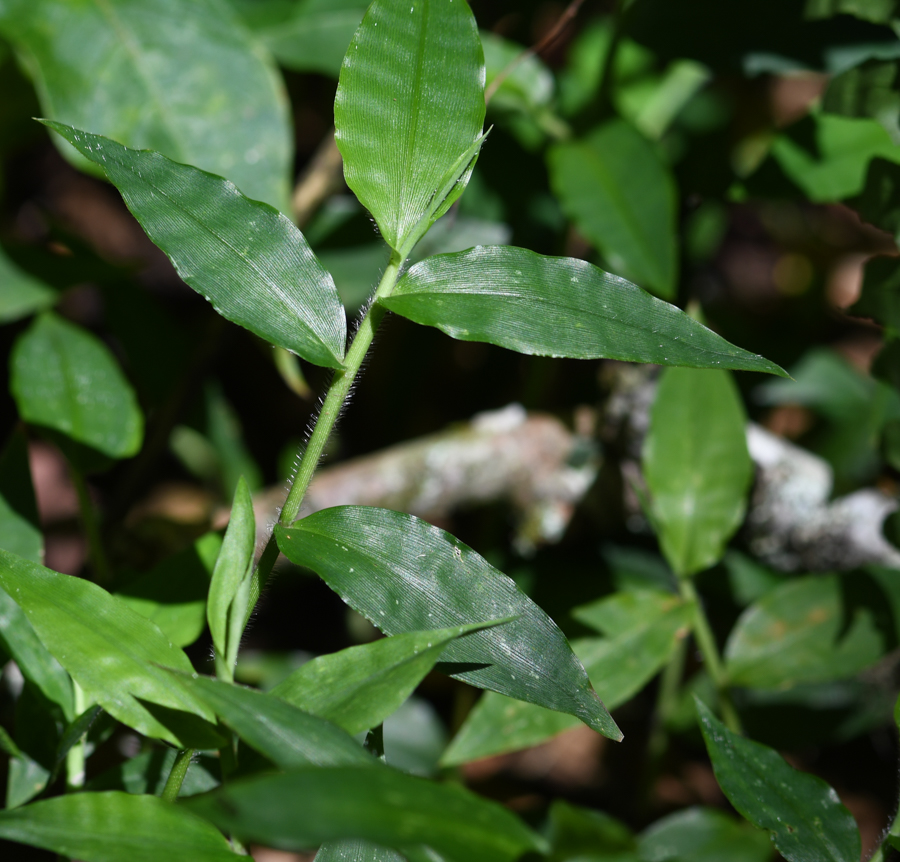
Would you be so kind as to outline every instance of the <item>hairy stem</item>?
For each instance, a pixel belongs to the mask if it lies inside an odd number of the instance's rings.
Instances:
[[[185,749],[179,751],[174,762],[164,788],[161,794],[161,798],[166,801],[174,803],[178,797],[192,759],[194,753],[194,749]]]
[[[89,557],[93,571],[93,580],[97,583],[102,585],[111,583],[111,570],[102,543],[98,516],[82,473],[73,463],[69,461],[69,470],[78,500],[80,513],[88,544]]]
[[[732,699],[726,675],[708,619],[693,582],[690,578],[684,577],[679,579],[680,591],[683,598],[694,605],[694,615],[693,632],[704,660],[704,664],[716,688],[722,717],[729,729],[736,733],[743,733],[741,723]]]

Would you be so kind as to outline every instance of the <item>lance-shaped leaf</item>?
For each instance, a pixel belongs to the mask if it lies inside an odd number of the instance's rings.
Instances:
[[[211,303],[218,313],[270,342],[294,352],[315,364],[339,368],[344,352],[347,322],[331,276],[323,269],[302,234],[286,217],[267,204],[248,199],[229,181],[190,166],[174,162],[153,151],[129,149],[112,140],[51,121],[43,121],[103,169],[152,241],[168,255],[182,279]]]
[[[410,776],[386,767],[343,767],[335,768],[311,768],[236,781],[212,793],[185,801],[183,805],[245,841],[251,840],[282,849],[306,849],[334,839],[356,838],[402,851],[410,845],[426,844],[455,862],[512,862],[529,850],[544,850],[544,842],[506,809],[460,788]]]
[[[673,570],[680,575],[690,575],[713,565],[721,559],[728,541],[743,519],[748,491],[753,477],[753,468],[746,442],[746,416],[736,387],[728,372],[715,370],[667,369],[661,377],[651,412],[650,428],[644,443],[642,458],[643,472],[652,497],[651,507],[662,550]]]
[[[21,416],[25,421],[58,431],[75,441],[113,458],[124,458],[135,454],[140,447],[143,435],[143,419],[135,394],[109,349],[91,333],[51,313],[46,313],[35,320],[16,342],[11,360],[11,389]]]
[[[217,559],[210,586],[207,607],[207,616],[216,654],[225,665],[230,676],[236,658],[246,611],[246,601],[242,603],[239,599],[242,583],[250,577],[253,563],[256,536],[254,515],[250,491],[245,479],[241,477],[235,492],[231,515],[225,538]]]
[[[0,324],[13,321],[45,309],[53,305],[57,297],[56,291],[19,269],[0,248]]]
[[[550,150],[548,161],[553,186],[563,208],[583,234],[600,250],[613,269],[667,298],[675,295],[677,268],[676,219],[678,202],[677,189],[670,171],[649,141],[629,124],[621,120],[614,120],[597,128],[582,140],[562,142]]]
[[[656,298],[623,279],[578,259],[547,257],[516,247],[496,246],[431,257],[410,268],[389,298],[379,300],[389,309],[420,324],[437,327],[450,336],[465,341],[483,341],[528,354],[587,359],[601,358],[702,368],[726,368],[767,372],[786,376],[784,371],[764,358],[735,347],[675,307]]]
[[[321,847],[312,862],[405,862],[405,858],[393,850],[364,841],[356,839],[346,839],[337,841],[328,842]]]
[[[237,16],[220,0],[196,0],[187,4],[171,0],[124,0],[78,3],[67,0],[5,0],[0,5],[0,30],[13,45],[34,82],[45,116],[101,133],[134,147],[157,150],[168,157],[230,178],[248,195],[283,208],[288,206],[292,135],[283,84],[273,62],[237,21]],[[62,152],[83,167],[85,162],[65,143]]]
[[[349,46],[342,68],[335,103],[336,141],[343,157],[346,182],[372,214],[386,242],[405,258],[413,245],[462,192],[470,176],[485,113],[483,55],[475,20],[465,0],[374,0]]]
[[[455,537],[413,516],[378,508],[348,506],[323,510],[286,527],[275,528],[279,547],[291,561],[315,571],[349,604],[389,635],[512,617],[518,618],[502,626],[475,632],[449,645],[442,656],[447,673],[468,683],[576,716],[594,729],[618,741],[622,735],[591,686],[586,673],[558,626],[507,577]]]
[[[324,719],[309,714],[270,694],[205,677],[173,674],[173,683],[183,686],[204,702],[236,733],[250,746],[284,769],[305,765],[326,766],[350,765],[377,766],[378,762],[344,731]]]
[[[858,862],[861,850],[860,836],[854,818],[842,804],[834,790],[820,778],[794,769],[773,749],[742,737],[728,730],[703,703],[697,700],[697,708],[702,732],[718,783],[736,810],[756,826],[768,830],[775,847],[790,862]]]
[[[211,825],[182,807],[170,804],[157,797],[134,795],[118,791],[99,793],[77,793],[37,802],[16,810],[0,812],[0,838],[46,849],[85,862],[157,862],[164,859],[173,862],[234,862],[237,858],[223,836]]]
[[[353,734],[376,726],[400,707],[438,660],[447,645],[457,639],[491,625],[475,623],[471,625],[440,630],[402,634],[313,659],[305,664],[272,690],[272,694],[307,712],[328,719]]]
[[[214,713],[180,687],[174,686],[164,666],[192,673],[192,666],[183,651],[173,646],[154,624],[99,587],[85,580],[55,572],[0,550],[0,586],[22,609],[44,645],[82,688],[88,701],[98,703],[117,719],[146,735],[163,739],[182,747],[215,745],[216,737],[202,720],[214,721]],[[177,734],[167,726],[179,727]]]

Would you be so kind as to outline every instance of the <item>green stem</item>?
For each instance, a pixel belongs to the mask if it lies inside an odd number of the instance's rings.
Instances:
[[[109,584],[111,580],[111,570],[103,548],[100,531],[99,520],[83,475],[73,463],[69,462],[70,473],[78,498],[80,513],[88,543],[89,555],[93,570],[94,581],[99,584]]]
[[[161,795],[162,800],[174,803],[178,797],[192,759],[194,753],[193,749],[179,750]]]
[[[66,785],[67,791],[76,791],[83,788],[85,780],[86,757],[85,752],[86,734],[69,749],[66,755]],[[87,705],[84,693],[80,686],[73,679],[73,710],[76,717],[81,716]]]
[[[344,367],[335,372],[312,433],[302,455],[301,461],[278,520],[279,525],[288,526],[297,519],[303,501],[327,443],[385,312],[384,308],[377,303],[378,299],[389,296],[396,285],[403,261],[397,256],[392,256],[375,293],[373,301],[362,320],[344,361]],[[269,538],[253,576],[248,607],[249,616],[278,556],[278,550],[274,535]]]
[[[655,774],[656,767],[667,747],[667,726],[677,706],[678,696],[686,660],[688,636],[680,639],[670,660],[661,675],[651,733],[648,743],[648,773]]]
[[[722,717],[729,729],[736,733],[743,733],[740,720],[731,697],[728,681],[708,619],[693,582],[690,578],[684,577],[679,579],[680,591],[683,598],[693,604],[694,610],[693,632],[703,657],[705,666],[716,688]]]

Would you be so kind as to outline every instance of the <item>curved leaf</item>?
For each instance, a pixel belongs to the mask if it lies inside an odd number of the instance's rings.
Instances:
[[[681,862],[686,859],[695,862],[719,862],[726,859],[730,862],[770,862],[772,855],[771,844],[765,834],[715,809],[710,808],[692,807],[666,816],[654,823],[642,833],[639,839],[640,858],[649,862]]]
[[[232,179],[244,193],[287,211],[292,154],[288,107],[282,82],[269,56],[254,42],[225,3],[215,0],[121,0],[72,3],[68,0],[4,0],[0,5],[0,31],[12,42],[36,86],[45,116],[126,142],[130,147],[154,149],[176,161],[191,164]],[[64,154],[85,163],[65,144]]]
[[[0,838],[43,848],[86,862],[232,862],[238,859],[218,830],[192,813],[152,796],[134,795],[117,791],[99,793],[76,793],[37,802],[19,809],[0,812]]]
[[[324,510],[275,531],[280,549],[293,562],[315,571],[348,603],[388,634],[425,630],[433,626],[454,626],[514,616],[519,619],[497,628],[475,632],[449,645],[442,656],[448,673],[471,684],[577,716],[595,730],[617,740],[622,735],[590,685],[586,672],[555,623],[508,578],[456,538],[418,518],[385,509],[347,506]]]
[[[185,801],[183,805],[244,840],[253,840],[283,849],[305,849],[332,840],[355,838],[403,851],[404,846],[426,844],[456,862],[512,862],[526,851],[544,849],[544,841],[507,810],[454,785],[443,785],[397,772],[387,767],[343,767],[339,768],[312,768],[236,781],[212,793]]]
[[[173,685],[163,666],[192,673],[192,666],[183,651],[173,646],[154,624],[99,587],[85,580],[55,572],[0,550],[0,586],[23,610],[43,643],[82,688],[88,701],[98,703],[117,719],[148,736],[164,739],[181,747],[195,747],[187,743],[196,741],[201,748],[211,743],[211,736],[201,723],[202,719],[214,721],[213,713],[179,687]],[[184,740],[160,721],[173,710],[197,717],[197,728],[184,728]],[[163,708],[161,712],[151,709],[154,704]]]
[[[733,733],[720,722],[703,703],[697,700],[696,704],[702,732],[719,785],[737,811],[757,826],[769,831],[776,848],[790,862],[858,862],[861,851],[859,831],[852,815],[841,803],[835,791],[820,778],[794,769],[774,750]]]
[[[404,258],[424,232],[464,190],[477,149],[460,162],[480,136],[484,115],[484,60],[475,20],[465,0],[374,0],[349,46],[342,68],[335,103],[336,142],[343,157],[346,182],[372,214],[386,242]]]
[[[11,389],[21,416],[25,421],[55,430],[112,458],[130,457],[139,450],[143,436],[143,418],[134,392],[108,348],[89,332],[51,313],[44,313],[16,341],[11,360]]]
[[[495,246],[436,256],[414,265],[403,277],[389,298],[378,300],[389,309],[420,324],[437,327],[450,336],[465,341],[483,341],[528,354],[587,359],[604,358],[669,365],[761,371],[787,376],[784,371],[764,358],[735,347],[675,307],[656,298],[627,281],[574,258],[547,257],[517,247]]]
[[[0,324],[11,322],[48,308],[54,304],[57,298],[56,291],[15,266],[0,247]]]
[[[593,130],[584,140],[563,142],[551,149],[548,158],[552,184],[563,208],[583,234],[601,251],[612,268],[663,297],[671,298],[675,295],[677,272],[676,220],[678,200],[674,179],[650,142],[624,120],[613,120]]]
[[[312,862],[405,862],[404,857],[389,848],[380,847],[369,842],[356,839],[347,839],[338,841],[328,842],[321,847]]]
[[[111,140],[50,121],[42,121],[69,141],[83,154],[101,166],[152,241],[166,253],[185,282],[209,301],[218,313],[272,343],[293,351],[312,363],[340,368],[346,335],[346,319],[331,276],[323,269],[301,233],[286,217],[268,205],[245,198],[231,182],[188,165],[178,164],[155,152],[129,149]]]

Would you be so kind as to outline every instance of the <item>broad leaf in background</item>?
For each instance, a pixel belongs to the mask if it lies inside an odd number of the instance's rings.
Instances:
[[[851,117],[869,117],[878,121],[888,133],[893,143],[900,144],[900,93],[895,86],[898,70],[897,62],[881,62],[874,60],[849,70],[831,80],[823,97],[822,106],[826,112]]]
[[[313,862],[407,862],[404,858],[395,851],[365,841],[349,839],[325,843],[317,853]]]
[[[759,862],[769,862],[772,855],[771,843],[764,832],[755,829],[715,809],[694,807],[667,816],[655,822],[641,834],[638,843],[640,857],[643,862]]]
[[[0,248],[0,324],[11,322],[51,307],[57,299],[57,293],[53,289],[19,269]]]
[[[118,0],[114,3],[72,3],[67,0],[1,0],[0,5],[0,31],[10,40],[35,84],[45,116],[125,142],[129,147],[153,149],[176,161],[194,165],[231,179],[247,195],[287,211],[292,152],[286,97],[274,63],[238,22],[237,17],[223,0],[197,0],[188,4],[173,0]],[[68,146],[63,152],[85,164]]]
[[[528,354],[576,358],[606,358],[671,365],[762,371],[787,376],[776,364],[732,345],[676,308],[617,276],[611,275],[582,260],[544,256],[517,247],[495,246],[436,256],[416,264],[403,276],[390,297],[378,300],[387,308],[418,323],[437,327],[452,337],[466,341],[483,341]]]
[[[369,754],[347,733],[324,719],[309,714],[269,694],[201,676],[174,675],[173,683],[182,685],[204,702],[236,733],[249,745],[283,769],[306,765],[325,766],[351,765],[378,766],[378,761]]]
[[[643,862],[637,854],[637,843],[629,828],[623,823],[605,812],[579,807],[558,799],[550,807],[547,828],[547,835],[552,848],[547,862]]]
[[[853,816],[841,803],[835,791],[821,778],[792,769],[774,749],[741,737],[727,729],[700,700],[696,704],[702,732],[718,783],[735,809],[753,824],[768,831],[776,848],[790,862],[858,862],[861,851],[860,835]]]
[[[251,840],[282,849],[306,849],[334,839],[357,838],[402,851],[405,847],[426,844],[455,862],[512,862],[529,850],[544,850],[544,841],[507,810],[456,786],[440,784],[403,774],[386,767],[344,767],[340,768],[311,768],[236,781],[210,794],[184,801],[183,805],[243,840]]]
[[[343,157],[346,182],[372,214],[386,243],[404,258],[430,225],[461,195],[470,176],[485,113],[483,55],[475,19],[464,0],[453,3],[430,0],[377,0],[370,6],[348,50],[342,69],[335,102],[336,143]]]
[[[620,592],[572,611],[575,618],[606,635],[604,639],[584,638],[572,642],[572,648],[583,664],[596,690],[601,693],[607,708],[613,709],[629,700],[670,660],[680,639],[686,635],[692,619],[692,607],[671,593],[637,590]],[[488,691],[469,715],[440,761],[444,766],[455,765],[480,758],[536,745],[579,724],[576,718]]]
[[[675,296],[678,269],[676,235],[677,191],[673,177],[650,142],[630,125],[622,120],[613,120],[595,129],[585,139],[558,144],[549,151],[548,160],[552,184],[564,210],[584,236],[599,249],[612,269],[665,298]]]
[[[270,342],[294,352],[315,364],[340,368],[346,335],[346,320],[330,275],[322,268],[300,231],[283,215],[266,204],[246,198],[230,182],[190,166],[173,162],[156,152],[129,149],[111,140],[50,121],[43,121],[104,170],[152,241],[168,255],[182,279],[211,303],[218,313]]]
[[[836,575],[810,576],[789,581],[766,594],[743,612],[732,630],[724,651],[728,676],[731,684],[766,689],[785,689],[799,684],[823,682],[851,677],[880,658],[885,650],[884,638],[877,628],[871,610],[865,608],[845,609],[840,580]]]
[[[251,494],[246,482],[241,476],[235,493],[229,523],[222,546],[215,564],[207,602],[207,617],[217,660],[217,667],[222,666],[223,678],[231,679],[248,608],[249,596],[247,592],[252,571],[256,538],[255,519]]]
[[[163,739],[181,747],[216,747],[217,737],[202,720],[214,721],[213,713],[182,689],[174,685],[164,667],[170,667],[190,673],[193,669],[186,655],[171,644],[155,625],[97,586],[85,580],[55,572],[0,550],[0,587],[16,600],[43,643],[84,691],[87,701],[99,703],[114,717],[145,735]],[[167,716],[171,719],[172,730],[161,721]]]
[[[328,719],[352,734],[375,727],[396,711],[435,665],[448,643],[492,624],[476,624],[434,631],[409,632],[313,659],[305,664],[272,690],[271,694],[284,700],[309,713]]]
[[[0,548],[37,563],[43,563],[44,546],[30,470],[27,439],[22,429],[14,431],[0,456]]]
[[[138,613],[154,622],[175,646],[184,647],[195,642],[206,625],[206,602],[212,573],[222,540],[217,533],[211,532],[201,537],[189,547],[166,559],[149,571],[133,579],[116,591],[116,596]]]
[[[85,862],[158,862],[164,859],[170,862],[234,862],[238,859],[223,836],[212,826],[180,806],[175,806],[156,797],[111,791],[102,793],[76,793],[37,802],[16,810],[0,812],[0,838],[39,847]]]
[[[442,657],[448,673],[468,683],[576,716],[595,730],[618,741],[622,735],[592,688],[584,669],[556,624],[508,578],[458,539],[418,518],[386,509],[347,506],[323,510],[276,531],[279,548],[293,562],[313,570],[350,605],[389,635],[517,617],[505,625],[472,633],[448,646]]]
[[[10,387],[22,420],[60,432],[75,441],[112,458],[127,458],[137,453],[143,438],[143,418],[135,394],[109,349],[97,338],[83,329],[51,313],[44,313],[17,339],[13,349]]]
[[[259,0],[229,0],[252,33],[269,49],[280,65],[295,71],[315,71],[337,78],[348,46],[371,0]]]
[[[746,442],[746,417],[737,388],[728,372],[716,370],[666,369],[661,376],[650,416],[650,427],[643,446],[642,461],[643,472],[650,492],[653,522],[663,551],[673,571],[682,576],[690,575],[709,567],[722,558],[726,544],[743,519],[753,468]]]

